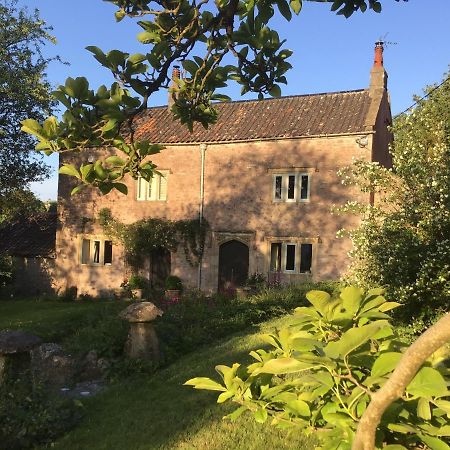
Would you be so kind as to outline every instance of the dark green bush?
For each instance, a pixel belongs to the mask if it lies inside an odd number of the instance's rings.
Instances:
[[[31,448],[37,445],[50,443],[56,438],[75,426],[82,416],[83,409],[80,402],[50,394],[41,387],[32,388],[31,383],[26,379],[19,379],[14,382],[0,386],[0,448],[9,450]]]
[[[117,314],[112,315],[110,311],[104,310],[86,318],[81,326],[72,333],[64,342],[64,346],[70,351],[76,354],[80,354],[85,353],[91,350],[95,350],[99,356],[113,358],[123,355],[123,350],[128,330],[128,324],[124,321],[118,318]]]
[[[11,258],[7,255],[3,254],[0,254],[0,288],[4,287],[12,281],[13,271],[13,266]]]
[[[168,290],[182,290],[182,282],[180,278],[176,276],[172,275],[171,275],[166,278],[165,283],[165,289]]]
[[[132,275],[128,281],[128,287],[131,289],[144,289],[142,290],[148,289],[149,283],[148,279],[142,276],[136,275]]]

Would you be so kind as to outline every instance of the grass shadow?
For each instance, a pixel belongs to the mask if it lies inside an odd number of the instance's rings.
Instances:
[[[267,448],[286,449],[313,448],[310,441],[297,431],[288,437],[285,431],[279,431],[267,425],[256,424],[253,419],[244,417],[235,423],[221,420],[223,416],[234,409],[234,405],[216,405],[217,393],[198,391],[182,385],[187,379],[197,376],[215,376],[214,365],[249,361],[248,352],[263,345],[260,333],[247,335],[241,333],[210,347],[188,355],[151,377],[141,377],[111,387],[107,392],[86,402],[86,417],[80,426],[56,443],[55,449],[134,449],[138,450],[150,449],[254,449]],[[286,319],[279,319],[266,324],[263,328],[268,329],[281,325]]]

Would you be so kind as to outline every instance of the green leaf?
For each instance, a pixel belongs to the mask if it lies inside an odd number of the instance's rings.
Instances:
[[[26,119],[21,122],[22,125],[21,130],[26,133],[31,134],[41,139],[46,139],[46,136],[42,127],[36,120],[32,119]]]
[[[286,405],[286,409],[287,411],[299,416],[304,417],[310,417],[311,413],[309,406],[305,401],[300,400],[296,399],[298,400],[289,401]]]
[[[193,76],[194,76],[197,71],[199,67],[198,66],[194,61],[190,60],[186,60],[182,62],[182,64],[183,68],[190,74]]]
[[[386,352],[388,353],[381,354],[376,360],[372,367],[371,376],[376,377],[382,376],[392,371],[397,365],[399,361],[403,354],[396,352]]]
[[[352,286],[347,286],[340,292],[340,297],[343,301],[343,305],[345,309],[353,313],[353,314],[357,312],[361,304],[362,300],[363,293],[363,289]]]
[[[128,189],[127,185],[126,185],[122,183],[113,183],[113,187],[123,194],[126,195],[128,194]]]
[[[253,374],[260,373],[276,374],[278,375],[292,373],[310,369],[316,366],[315,362],[307,363],[301,362],[293,358],[289,358],[281,358],[270,360],[264,364],[261,368],[256,370]]]
[[[242,413],[246,411],[248,409],[244,406],[240,406],[240,407],[231,413],[224,417],[224,419],[229,419],[232,421],[234,421],[242,415]]]
[[[431,450],[450,450],[450,447],[445,442],[438,438],[422,434],[418,434],[418,435],[422,442],[428,446]]]
[[[115,12],[115,16],[116,22],[120,22],[126,15],[126,14],[125,10],[121,9],[121,10]]]
[[[372,8],[374,12],[379,13],[381,12],[382,8],[382,6],[380,2],[373,2],[375,3],[371,4],[371,8]]]
[[[121,158],[117,156],[113,155],[105,159],[105,162],[114,166],[123,166],[125,163],[125,161]]]
[[[184,385],[191,386],[193,386],[195,390],[196,389],[210,390],[217,391],[221,391],[225,392],[226,390],[227,389],[220,384],[206,377],[197,377],[189,380],[184,383]]]
[[[291,0],[290,3],[291,8],[296,15],[298,15],[300,12],[302,8],[302,0]]]
[[[335,359],[340,357],[341,358],[347,355],[357,348],[364,344],[376,334],[379,330],[388,325],[387,321],[379,321],[360,327],[351,329],[343,334],[339,341],[330,342],[324,349],[325,354],[331,358]]]
[[[431,412],[430,403],[427,399],[422,397],[423,398],[419,398],[417,408],[417,416],[425,420],[431,420]]]
[[[80,171],[83,179],[84,179],[88,178],[91,173],[94,169],[94,165],[92,164],[85,164],[87,165],[83,165],[80,167]]]
[[[445,380],[438,370],[430,367],[422,367],[407,387],[406,390],[409,394],[420,397],[443,396],[447,394],[447,385]]]
[[[228,391],[224,392],[222,392],[218,397],[217,402],[218,404],[222,403],[231,398],[234,396],[234,392]]]
[[[85,184],[81,184],[76,186],[72,189],[71,194],[72,195],[74,195],[83,189],[86,185]]]
[[[388,445],[384,447],[383,446],[383,450],[408,450],[407,448],[401,445],[397,444],[390,444],[392,445]]]
[[[146,60],[146,55],[140,54],[141,53],[137,53],[130,56],[129,55],[128,62],[132,64],[134,64],[132,65],[138,64]]]
[[[386,302],[379,307],[379,311],[384,312],[391,310],[400,306],[402,306],[400,303],[396,302]]]
[[[325,314],[326,306],[327,306],[329,302],[331,297],[328,293],[324,291],[312,290],[312,291],[307,292],[306,297],[311,304],[315,307],[315,309],[323,315]]]
[[[290,21],[292,17],[292,14],[287,1],[285,0],[278,0],[277,3],[278,8],[280,12],[286,20]]]
[[[269,94],[273,97],[280,97],[281,95],[281,90],[280,86],[276,85],[274,85],[268,90]]]
[[[62,174],[73,176],[79,179],[81,179],[81,177],[78,171],[74,166],[69,164],[65,164],[59,168],[59,173]]]
[[[254,414],[255,421],[258,423],[263,423],[267,420],[268,414],[266,409],[264,408],[259,408]]]

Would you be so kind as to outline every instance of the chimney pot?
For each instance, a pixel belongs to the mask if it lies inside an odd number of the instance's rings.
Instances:
[[[172,80],[170,87],[172,89],[176,86],[176,82],[175,81],[181,78],[181,75],[180,66],[176,65],[173,67],[171,80]],[[171,110],[171,108],[174,103],[174,97],[175,93],[171,93],[169,89],[168,102],[168,109]]]
[[[384,45],[383,41],[377,41],[375,44],[374,67],[383,67],[383,55]]]

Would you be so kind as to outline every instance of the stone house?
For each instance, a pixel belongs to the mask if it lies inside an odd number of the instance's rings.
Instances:
[[[163,249],[148,256],[148,264],[142,272],[152,283],[170,273],[179,276],[186,285],[211,292],[230,285],[241,285],[250,274],[257,273],[286,282],[335,279],[342,275],[349,263],[347,254],[351,247],[350,240],[335,238],[339,228],[357,226],[357,218],[331,215],[332,204],[341,204],[348,200],[374,201],[369,194],[363,195],[343,185],[337,174],[338,169],[351,164],[353,157],[391,166],[391,159],[387,148],[393,137],[388,129],[392,119],[387,84],[387,75],[383,66],[382,43],[377,43],[369,88],[351,91],[282,97],[258,101],[236,101],[218,104],[219,121],[207,130],[197,125],[192,133],[173,119],[167,106],[150,108],[139,117],[137,135],[152,142],[165,144],[166,149],[151,158],[163,176],[155,176],[150,184],[142,180],[126,179],[128,197],[116,192],[103,196],[93,190],[86,190],[71,198],[72,179],[60,175],[58,202],[59,225],[56,242],[56,282],[60,290],[76,285],[79,293],[97,295],[119,287],[128,271],[122,247],[106,235],[96,219],[101,208],[109,208],[113,217],[127,224],[150,217],[174,220],[199,217],[208,221],[210,227],[201,264],[197,267],[189,265],[182,249],[170,252]],[[63,162],[77,162],[82,155],[64,155]],[[107,149],[98,149],[93,157],[103,157],[109,154]]]
[[[55,270],[55,244],[57,220],[56,212],[39,212],[26,217],[19,217],[12,221],[0,226],[0,254],[6,254],[12,257],[14,272],[10,290],[12,294],[21,296],[50,294],[54,292]]]

